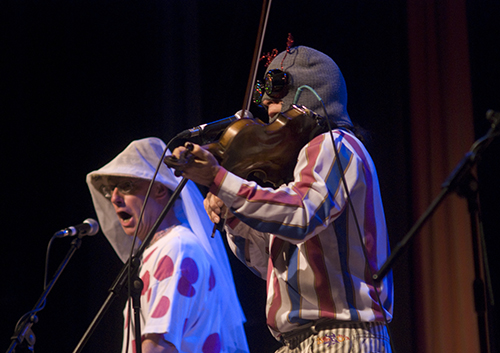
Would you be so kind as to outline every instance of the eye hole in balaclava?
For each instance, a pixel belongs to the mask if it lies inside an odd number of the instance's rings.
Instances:
[[[253,98],[253,102],[258,105],[262,104],[264,94],[273,99],[280,100],[288,94],[290,78],[290,74],[279,69],[274,69],[268,71],[265,75],[264,81],[258,80],[254,88]]]

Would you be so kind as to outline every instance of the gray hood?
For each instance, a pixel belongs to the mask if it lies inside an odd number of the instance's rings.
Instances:
[[[243,325],[245,319],[237,297],[230,266],[222,238],[218,232],[213,239],[210,234],[213,226],[203,207],[203,198],[197,187],[192,181],[188,181],[180,194],[180,198],[175,202],[174,209],[177,218],[187,223],[196,237],[200,246],[204,249],[217,279],[220,284],[226,291],[226,297],[221,306],[223,320],[227,322],[223,327],[230,342],[226,342],[228,346],[234,345],[235,349],[246,349],[246,342]],[[110,162],[98,170],[92,172],[87,175],[87,182],[101,227],[104,234],[122,261],[126,262],[131,251],[133,237],[127,235],[123,230],[111,202],[105,198],[99,190],[102,182],[102,175],[127,176],[151,180],[159,163],[161,157],[166,147],[164,142],[157,138],[147,138],[134,141]],[[174,175],[173,171],[162,162],[155,180],[165,185],[171,190],[175,190],[181,180]]]
[[[347,103],[347,91],[345,82],[342,73],[334,61],[328,56],[314,49],[303,46],[291,47],[289,54],[285,51],[277,55],[269,66],[267,71],[274,69],[279,69],[288,73],[290,76],[289,90],[287,95],[283,99],[283,111],[288,110],[292,104],[302,105],[310,109],[321,116],[325,115],[323,107],[321,103],[313,93],[307,89],[303,89],[297,101],[293,102],[298,88],[304,85],[307,85],[314,89],[323,101],[326,107],[328,115],[331,121],[338,126],[349,127],[353,126],[346,109]],[[266,94],[263,99],[270,99]]]

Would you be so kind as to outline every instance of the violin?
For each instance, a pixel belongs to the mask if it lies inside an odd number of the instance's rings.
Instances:
[[[221,165],[227,170],[240,177],[257,182],[260,186],[268,186],[276,188],[293,180],[293,172],[299,153],[303,146],[319,134],[325,131],[325,119],[303,106],[293,105],[289,110],[279,113],[277,118],[271,124],[265,124],[261,120],[247,117],[239,119],[233,122],[224,130],[219,140],[202,147],[211,152]],[[178,159],[174,156],[167,156],[164,160],[164,164],[180,172],[195,159],[188,150]]]

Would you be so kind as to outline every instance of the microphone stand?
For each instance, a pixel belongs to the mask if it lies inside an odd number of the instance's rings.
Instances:
[[[133,280],[133,287],[132,292],[137,291],[132,296],[135,315],[135,337],[141,337],[140,328],[140,320],[139,316],[140,312],[140,295],[135,295],[142,292],[142,282],[137,276],[137,271],[140,263],[140,259],[143,253],[151,241],[164,218],[171,208],[187,182],[187,178],[183,178],[173,193],[164,209],[147,235],[134,256],[125,263],[122,269],[109,290],[108,296],[86,331],[78,344],[72,353],[81,352],[83,348],[113,301],[117,296],[123,287],[128,282],[129,272]],[[141,344],[140,339],[136,341],[136,352],[141,353]]]
[[[378,282],[386,276],[395,261],[407,247],[409,242],[435,211],[448,194],[455,190],[460,197],[466,197],[468,201],[468,208],[470,215],[472,243],[475,273],[475,278],[473,286],[474,291],[475,309],[477,314],[481,353],[490,353],[490,342],[486,311],[487,311],[486,300],[489,296],[489,304],[493,306],[493,296],[491,288],[491,280],[489,276],[489,268],[484,245],[484,237],[477,198],[478,183],[471,173],[472,168],[476,163],[481,154],[500,133],[500,114],[490,110],[486,114],[487,119],[491,122],[491,127],[487,134],[475,142],[442,185],[442,192],[435,198],[427,209],[401,241],[397,245],[392,253],[380,269],[372,278]],[[483,270],[488,292],[485,292],[485,285],[483,281],[481,267]],[[480,257],[482,252],[484,256]]]
[[[71,242],[71,247],[55,273],[51,281],[47,285],[33,309],[28,313],[29,315],[18,323],[12,338],[11,336],[12,341],[6,353],[15,352],[16,346],[26,342],[29,350],[33,352],[36,339],[31,327],[38,322],[37,312],[43,309],[47,297],[62,273],[71,258],[76,251],[76,250],[80,248],[82,240],[80,239],[85,235],[80,235]]]

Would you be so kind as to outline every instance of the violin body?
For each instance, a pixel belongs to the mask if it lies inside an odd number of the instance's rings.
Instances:
[[[306,108],[294,106],[288,110],[279,114],[278,118],[270,124],[265,124],[255,119],[241,119],[232,123],[226,130],[219,141],[208,145],[208,150],[218,159],[220,164],[229,171],[245,179],[255,181],[262,186],[271,186],[276,188],[283,184],[293,180],[293,171],[301,148],[313,138],[317,133],[319,125],[312,112]]]
[[[293,106],[288,110],[279,114],[276,120],[270,124],[266,124],[257,119],[243,118],[235,121],[228,126],[219,140],[203,147],[210,151],[224,168],[236,175],[246,179],[255,181],[260,185],[276,188],[293,180],[293,171],[297,161],[298,155],[303,146],[320,133],[324,131],[324,119],[307,108],[300,106]],[[178,160],[173,160],[170,156],[165,159],[165,163],[170,167],[181,170],[183,169]]]

